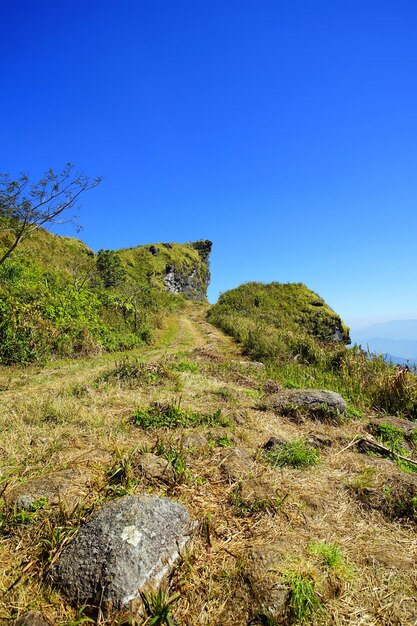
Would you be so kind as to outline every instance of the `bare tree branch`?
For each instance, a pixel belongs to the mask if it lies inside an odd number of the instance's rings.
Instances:
[[[69,222],[75,219],[74,213],[79,208],[78,201],[81,194],[97,186],[101,182],[102,178],[91,179],[84,174],[77,172],[69,162],[64,168],[61,173],[57,174],[50,168],[38,182],[31,183],[28,174],[22,173],[17,180],[12,180],[8,174],[0,174],[0,232],[12,232],[15,238],[0,258],[0,265],[8,258],[19,244],[34,231],[48,224]]]

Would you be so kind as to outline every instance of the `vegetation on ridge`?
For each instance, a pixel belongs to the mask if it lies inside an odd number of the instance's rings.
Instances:
[[[387,363],[380,357],[370,355],[356,346],[349,350],[343,345],[349,341],[348,330],[340,319],[319,296],[302,284],[248,283],[221,295],[217,304],[212,307],[208,314],[208,320],[239,341],[247,354],[254,358],[266,362],[270,376],[286,386],[291,387],[331,389],[342,394],[354,405],[363,410],[371,408],[390,413],[396,413],[412,419],[417,419],[417,376],[406,368],[400,368]]]
[[[167,314],[180,308],[184,302],[184,296],[168,293],[163,281],[164,273],[169,264],[187,276],[194,269],[207,279],[209,266],[200,259],[198,251],[188,244],[166,244],[156,256],[150,250],[151,246],[144,246],[121,252],[102,250],[96,255],[81,241],[67,237],[59,237],[39,228],[23,241],[10,257],[0,267],[0,363],[6,365],[17,363],[44,362],[53,357],[93,354],[103,351],[125,350],[151,341],[155,329],[161,325]],[[10,232],[0,232],[0,254],[8,250],[11,243]]]

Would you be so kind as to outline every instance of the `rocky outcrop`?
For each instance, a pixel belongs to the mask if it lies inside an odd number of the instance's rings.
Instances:
[[[193,266],[179,266],[174,263],[167,264],[163,283],[170,294],[183,294],[187,299],[197,301],[205,301],[207,297],[207,289],[210,281],[209,258],[212,247],[212,242],[208,240],[200,240],[189,244],[190,247],[197,251],[200,260]]]

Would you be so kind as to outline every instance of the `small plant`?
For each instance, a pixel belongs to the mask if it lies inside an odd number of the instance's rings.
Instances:
[[[324,609],[317,595],[313,580],[309,577],[293,571],[288,571],[283,576],[284,580],[288,585],[290,589],[289,606],[290,616],[294,623],[298,625],[307,624],[312,621],[314,617],[324,613]]]
[[[47,500],[44,496],[35,501],[26,509],[22,508],[17,510],[16,508],[11,511],[4,510],[0,512],[0,535],[9,535],[11,534],[20,527],[30,524],[39,519],[40,511],[47,505]]]
[[[319,463],[321,458],[320,451],[314,448],[303,440],[301,439],[288,442],[277,448],[272,449],[265,452],[265,457],[270,464],[276,467],[289,466],[297,468],[301,468],[316,465]]]
[[[154,429],[164,427],[170,428],[187,427],[194,427],[203,425],[216,426],[214,425],[226,426],[230,425],[228,420],[222,414],[220,409],[208,414],[199,412],[191,409],[182,408],[179,402],[163,403],[156,402],[145,408],[138,408],[134,415],[134,423],[139,426],[146,429]]]
[[[162,383],[164,379],[168,377],[168,371],[162,363],[146,363],[137,358],[124,357],[120,361],[116,361],[114,368],[105,372],[98,377],[97,384],[115,381],[124,386],[133,386],[141,384],[153,385],[157,385]]]
[[[135,452],[128,454],[117,451],[117,459],[108,471],[108,477],[110,484],[110,490],[112,491],[117,495],[129,495],[133,494],[138,483],[136,472],[133,462],[133,457]]]
[[[190,361],[186,360],[182,360],[173,365],[173,369],[182,372],[198,373],[199,371],[198,365]]]
[[[187,467],[186,456],[183,446],[179,443],[172,443],[163,441],[158,439],[155,446],[155,454],[164,458],[170,463],[175,474],[176,482],[186,482],[190,477],[190,473]]]
[[[376,429],[375,434],[379,440],[390,448],[391,452],[399,454],[403,454],[405,451],[403,446],[404,440],[404,434],[402,430],[388,423],[380,423]]]
[[[158,625],[174,626],[174,621],[172,617],[172,610],[173,604],[177,601],[180,596],[179,591],[169,596],[166,590],[162,589],[156,593],[152,592],[146,593],[142,592],[141,596],[148,619],[145,623],[150,626],[160,626]]]
[[[318,559],[322,565],[331,570],[341,579],[348,579],[352,576],[352,571],[346,560],[341,548],[336,544],[331,544],[324,542],[311,542],[309,545],[308,550],[310,554]]]
[[[233,447],[235,444],[227,434],[225,434],[220,436],[212,438],[208,442],[210,446],[217,447]]]

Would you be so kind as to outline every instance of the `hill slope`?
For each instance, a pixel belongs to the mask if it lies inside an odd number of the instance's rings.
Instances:
[[[9,259],[0,268],[0,363],[6,364],[45,360],[51,357],[95,353],[100,351],[126,349],[151,340],[154,330],[169,312],[181,306],[184,299],[205,300],[210,276],[208,262],[212,242],[203,241],[187,244],[167,244],[144,246],[118,252],[102,251],[96,255],[80,240],[57,236],[40,229],[20,245]],[[7,247],[8,235],[3,232],[0,238],[0,251]]]
[[[68,598],[45,581],[52,566],[83,524],[100,509],[128,494],[152,494],[180,501],[198,524],[192,547],[175,567],[167,593],[161,595],[162,610],[170,610],[175,623],[190,626],[269,624],[296,626],[300,624],[414,624],[417,609],[415,589],[415,526],[417,515],[412,506],[414,475],[403,472],[393,460],[363,453],[350,444],[355,436],[369,436],[370,427],[388,433],[383,420],[342,421],[298,420],[271,408],[270,401],[283,392],[267,368],[244,358],[239,345],[205,320],[207,305],[188,302],[181,312],[171,316],[153,346],[143,346],[117,359],[108,354],[57,363],[46,369],[0,370],[0,429],[4,436],[0,451],[1,475],[0,522],[0,623],[11,624],[29,610],[39,610],[53,626],[69,626],[90,619],[103,626],[133,623],[129,615],[86,607],[76,597]],[[156,409],[172,419],[163,425],[139,420]],[[134,621],[144,626],[159,615],[154,602],[147,615]],[[12,503],[26,500],[33,500],[32,508],[22,511]],[[396,436],[410,424],[398,420]],[[276,450],[263,446],[274,436]],[[95,537],[93,555],[101,542]]]

